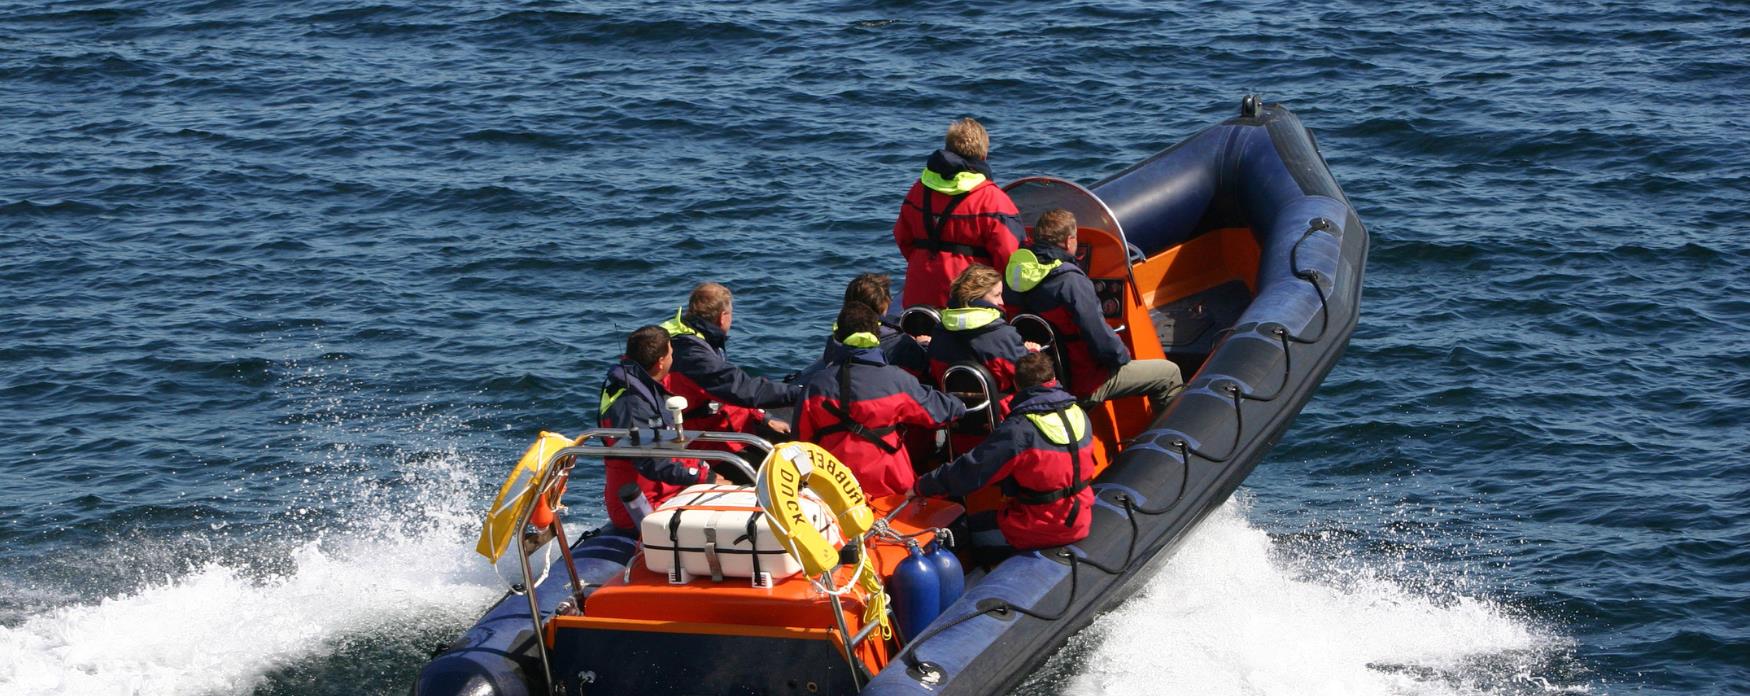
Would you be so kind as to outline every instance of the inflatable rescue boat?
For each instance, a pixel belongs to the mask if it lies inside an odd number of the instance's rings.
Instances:
[[[1022,178],[1005,187],[1029,223],[1049,208],[1068,208],[1080,225],[1077,261],[1094,281],[1107,319],[1137,359],[1170,358],[1189,376],[1185,391],[1157,414],[1143,397],[1114,400],[1089,411],[1095,430],[1095,507],[1090,537],[1070,546],[1021,553],[991,568],[966,571],[949,536],[964,515],[1001,504],[999,492],[986,490],[960,501],[865,497],[844,463],[808,443],[769,443],[746,434],[596,429],[574,436],[545,433],[528,449],[489,512],[478,551],[521,570],[508,594],[421,670],[412,691],[419,696],[502,696],[534,694],[986,694],[1012,690],[1073,633],[1138,590],[1201,519],[1226,500],[1283,433],[1341,354],[1357,319],[1369,235],[1326,166],[1313,136],[1287,108],[1246,97],[1238,115],[1089,187],[1051,177]],[[596,529],[569,540],[558,516],[573,467],[608,457],[677,456],[705,458],[754,485],[697,485],[643,515],[637,530]],[[967,383],[942,385],[988,413],[991,394],[973,370]],[[576,504],[594,506],[599,499],[575,492]]]

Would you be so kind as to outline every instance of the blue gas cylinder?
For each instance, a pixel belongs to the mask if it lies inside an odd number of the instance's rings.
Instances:
[[[964,591],[965,576],[963,568],[956,555],[943,546],[939,536],[925,548],[925,558],[934,565],[937,572],[940,592],[939,612],[945,611]]]
[[[891,598],[896,625],[902,640],[908,641],[912,639],[939,615],[941,591],[936,565],[929,560],[915,542],[908,542],[908,556],[900,562],[888,580],[886,589]]]

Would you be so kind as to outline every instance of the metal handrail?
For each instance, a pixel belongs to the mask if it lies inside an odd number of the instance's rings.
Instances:
[[[920,305],[906,308],[901,314],[900,322],[902,331],[914,337],[930,335],[934,330],[942,325],[940,312],[931,307]],[[921,321],[927,321],[930,329],[920,334],[912,334],[910,328]],[[925,319],[916,319],[912,317],[925,317]]]
[[[968,413],[978,413],[991,407],[994,396],[993,386],[986,379],[982,370],[973,365],[957,363],[948,367],[944,370],[941,382],[941,389],[956,396],[971,395],[980,400],[975,403],[967,402],[965,404]],[[968,392],[950,391],[949,382],[957,375],[971,375],[977,384],[978,392]]]
[[[537,483],[535,497],[537,501],[568,476],[575,464],[575,457],[671,457],[679,454],[691,458],[728,463],[754,481],[755,472],[743,457],[728,451],[688,449],[694,443],[723,443],[748,445],[762,449],[768,456],[774,447],[771,443],[756,436],[739,433],[645,429],[593,428],[574,438],[573,445],[559,450],[549,456],[542,476]],[[522,552],[519,545],[519,559],[534,630],[533,636],[545,681],[551,691],[553,679],[536,592],[533,570],[529,562],[530,552]],[[513,529],[520,531],[526,528],[536,506],[530,504],[520,515]],[[617,439],[614,444],[585,444],[593,440],[599,442],[609,438]],[[568,571],[576,578],[576,568],[568,561]],[[569,457],[572,463],[561,465]]]
[[[981,414],[986,428],[994,430],[999,421],[996,405],[998,394],[996,386],[991,380],[987,370],[981,365],[973,363],[956,363],[944,370],[940,384],[943,391],[959,396],[962,392],[951,391],[948,383],[958,375],[971,375],[978,386],[979,392],[975,398],[983,398],[979,403],[967,405],[968,414]]]

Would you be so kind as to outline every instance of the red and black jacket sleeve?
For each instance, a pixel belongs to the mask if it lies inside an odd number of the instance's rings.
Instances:
[[[1033,447],[1036,436],[1030,424],[1008,420],[975,448],[945,465],[919,477],[914,488],[918,495],[929,497],[963,497],[991,484],[1008,478],[1023,452]]]

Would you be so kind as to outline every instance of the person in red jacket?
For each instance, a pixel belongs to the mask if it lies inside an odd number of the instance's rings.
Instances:
[[[887,364],[878,346],[879,315],[862,303],[847,303],[839,314],[826,369],[813,374],[803,386],[796,427],[798,438],[821,445],[849,466],[867,497],[876,498],[908,492],[916,477],[900,427],[940,428],[965,414],[965,407],[960,401],[919,383],[917,379],[898,367]]]
[[[687,398],[689,408],[683,415],[684,428],[707,431],[752,433],[776,440],[791,431],[788,422],[767,416],[764,409],[786,407],[795,404],[800,392],[799,387],[748,374],[727,360],[725,348],[733,318],[732,295],[726,287],[716,283],[700,283],[691,292],[687,306],[661,325],[673,342],[674,364],[664,384],[673,394]]]
[[[908,191],[893,230],[895,240],[908,265],[902,297],[902,307],[925,306],[940,308],[947,306],[949,282],[974,262],[1004,268],[1024,235],[1017,208],[1006,193],[995,184],[988,164],[989,138],[984,126],[970,117],[953,122],[947,131],[944,148],[933,152],[919,178]]]
[[[1058,387],[1050,358],[1040,352],[1023,357],[1017,364],[1016,381],[1019,388],[1010,414],[982,444],[953,461],[918,478],[912,492],[925,497],[963,497],[991,484],[1000,485],[1007,498],[995,516],[995,527],[1005,545],[1020,552],[1070,544],[1086,538],[1090,530],[1095,497],[1089,483],[1095,469],[1091,423],[1073,396]],[[988,550],[1008,551],[989,538],[989,520],[976,516],[968,522],[975,546]]]
[[[668,333],[658,326],[645,326],[633,332],[627,339],[626,352],[619,364],[609,370],[601,394],[598,416],[599,427],[634,429],[671,429],[674,424],[665,403],[670,393],[662,384],[673,364],[673,351]],[[606,458],[605,507],[613,526],[623,529],[631,529],[634,523],[617,494],[627,483],[636,483],[653,508],[691,485],[710,482],[716,479],[708,463],[694,459],[676,458]]]
[[[1123,396],[1148,395],[1157,413],[1183,387],[1182,371],[1170,359],[1133,360],[1126,346],[1106,322],[1093,283],[1075,260],[1078,227],[1072,212],[1056,208],[1042,214],[1035,225],[1030,246],[1014,254],[1005,272],[1005,305],[1009,312],[1038,315],[1051,324],[1064,357],[1069,391],[1092,405]]]

